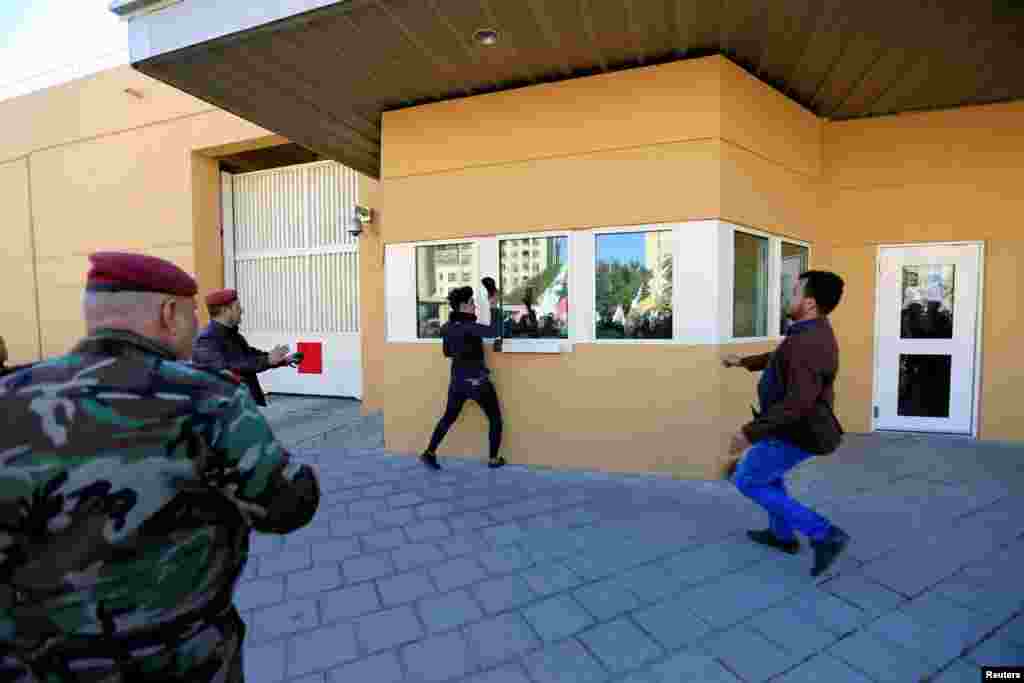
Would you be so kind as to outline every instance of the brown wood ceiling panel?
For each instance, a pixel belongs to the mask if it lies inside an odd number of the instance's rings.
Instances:
[[[348,0],[299,16],[161,56],[136,65],[140,70],[314,150],[375,176],[379,165],[381,111],[685,57],[721,53],[821,116],[841,119],[1024,97],[1024,2],[1005,0],[984,3],[901,0]],[[499,44],[488,48],[475,44],[472,33],[484,27],[499,31]]]

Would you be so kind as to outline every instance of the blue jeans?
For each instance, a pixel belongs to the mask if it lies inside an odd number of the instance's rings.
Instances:
[[[820,542],[828,538],[833,525],[825,518],[788,496],[783,477],[796,466],[814,456],[780,439],[766,439],[755,444],[745,453],[736,470],[733,481],[739,491],[766,510],[770,517],[770,528],[777,538],[784,541],[796,540],[795,531],[802,533],[812,542]]]

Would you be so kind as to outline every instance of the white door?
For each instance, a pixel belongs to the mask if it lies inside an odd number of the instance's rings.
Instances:
[[[977,244],[943,245],[881,248],[879,254],[876,311],[876,359],[874,425],[879,430],[973,434],[975,421],[977,341],[981,274],[981,246]]]
[[[359,325],[359,266],[358,241],[346,231],[358,193],[358,176],[354,171],[334,162],[319,162],[237,175],[222,174],[222,188],[226,286],[237,289],[243,308],[241,331],[251,345],[265,351],[281,343],[306,354],[306,362],[298,368],[278,368],[259,375],[265,392],[362,398],[361,347]]]

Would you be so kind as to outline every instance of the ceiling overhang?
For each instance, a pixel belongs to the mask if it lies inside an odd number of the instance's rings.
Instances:
[[[244,4],[199,0],[117,0],[110,9],[129,20],[132,64],[142,72],[373,177],[380,177],[381,112],[420,104],[712,54],[723,55],[823,118],[848,119],[1024,98],[1024,2],[999,0],[989,3],[947,2],[953,9],[904,0],[577,0],[250,0]],[[486,47],[473,39],[477,29],[496,29],[498,42]]]

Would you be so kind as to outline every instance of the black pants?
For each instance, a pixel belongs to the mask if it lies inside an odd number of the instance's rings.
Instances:
[[[448,431],[458,418],[466,401],[473,400],[477,402],[489,420],[489,446],[491,459],[497,458],[500,446],[503,424],[497,395],[494,386],[488,379],[476,380],[456,379],[452,378],[449,387],[446,410],[437,425],[430,440],[429,451],[434,453]]]

